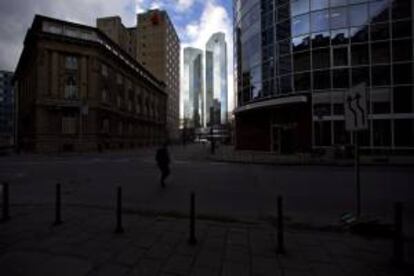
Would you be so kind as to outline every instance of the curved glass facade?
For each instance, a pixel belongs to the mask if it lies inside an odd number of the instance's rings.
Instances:
[[[361,83],[365,83],[368,102],[369,122],[369,131],[363,132],[361,142],[363,146],[371,148],[414,148],[413,31],[413,5],[411,0],[253,0],[234,0],[235,75],[237,88],[237,103],[239,107],[274,98],[307,95],[311,104],[312,138],[312,146],[327,146],[350,143],[352,139],[345,129],[343,101],[345,91]]]

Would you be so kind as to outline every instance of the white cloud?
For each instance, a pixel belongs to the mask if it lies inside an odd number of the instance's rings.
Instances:
[[[218,4],[216,0],[206,0],[200,20],[189,23],[186,27],[186,33],[183,40],[182,48],[188,47],[190,46],[205,50],[205,45],[211,35],[217,32],[223,32],[226,36],[227,47],[228,69],[228,110],[231,111],[234,109],[233,68],[233,32],[232,19],[223,5]]]
[[[177,0],[176,10],[179,12],[182,12],[187,10],[193,6],[194,2],[194,0]]]

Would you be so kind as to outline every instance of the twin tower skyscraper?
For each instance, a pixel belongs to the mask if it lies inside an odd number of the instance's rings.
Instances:
[[[212,35],[206,44],[205,53],[201,49],[190,47],[184,48],[184,61],[182,90],[183,104],[183,126],[189,128],[198,128],[209,127],[226,124],[228,121],[228,95],[227,62],[227,46],[224,33],[219,32]]]

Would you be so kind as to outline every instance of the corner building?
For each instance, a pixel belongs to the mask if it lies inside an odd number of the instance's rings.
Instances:
[[[24,48],[15,73],[15,86],[17,90],[18,122],[18,147],[24,151],[47,152],[72,151],[92,151],[97,150],[131,148],[158,144],[166,140],[167,112],[167,98],[165,84],[156,78],[116,43],[97,28],[37,15],[27,33],[24,43]]]
[[[236,107],[236,148],[289,153],[307,151],[313,149],[353,143],[351,135],[345,131],[344,100],[346,91],[364,82],[366,90],[369,130],[361,132],[359,141],[362,148],[371,152],[382,151],[404,152],[414,150],[413,29],[413,2],[408,0],[251,0],[234,0],[234,27]]]

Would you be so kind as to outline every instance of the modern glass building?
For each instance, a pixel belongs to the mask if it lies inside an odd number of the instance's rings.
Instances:
[[[203,51],[196,48],[188,47],[184,48],[183,89],[183,110],[184,128],[199,128],[205,126],[204,109],[204,102],[203,59]]]
[[[414,4],[409,0],[234,0],[235,85],[237,89],[236,128],[236,144],[238,149],[254,149],[286,153],[353,143],[352,135],[345,131],[344,112],[344,100],[346,91],[359,84],[365,84],[366,90],[369,129],[360,133],[360,144],[367,150],[405,151],[414,149],[413,33]]]
[[[228,94],[227,71],[227,44],[225,40],[225,34],[221,32],[212,35],[206,45],[206,113],[206,118],[207,126],[220,125],[226,124],[228,120],[227,103]]]

